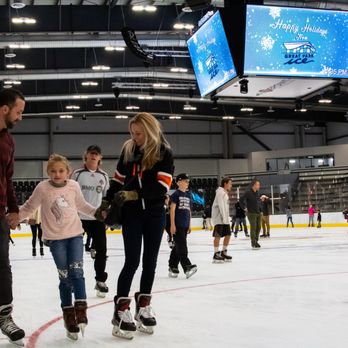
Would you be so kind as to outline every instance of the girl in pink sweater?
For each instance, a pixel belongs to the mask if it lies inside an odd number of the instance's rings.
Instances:
[[[70,339],[77,340],[79,331],[83,331],[88,322],[86,312],[87,308],[85,282],[83,271],[83,231],[78,212],[91,216],[95,215],[96,209],[84,200],[79,184],[75,181],[68,179],[70,167],[66,158],[58,154],[54,154],[48,159],[47,172],[50,179],[44,181],[38,184],[31,196],[20,209],[20,217],[21,221],[29,217],[41,206],[43,237],[50,249],[57,268],[60,282],[59,287],[62,311],[67,335]],[[73,307],[72,300],[72,289],[75,297],[75,302]]]

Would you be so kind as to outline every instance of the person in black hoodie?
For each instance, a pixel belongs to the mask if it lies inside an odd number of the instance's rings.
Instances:
[[[235,227],[234,234],[236,238],[238,234],[239,226],[241,225],[243,226],[244,232],[246,237],[249,237],[246,221],[246,217],[244,209],[241,206],[239,200],[238,200],[235,205],[236,215]]]
[[[165,225],[165,211],[164,204],[167,193],[171,185],[174,168],[172,152],[168,143],[163,135],[160,124],[155,117],[148,113],[143,112],[138,114],[130,120],[129,127],[131,138],[124,143],[114,176],[105,199],[110,203],[115,199],[122,208],[122,231],[125,253],[125,262],[118,279],[117,293],[114,299],[115,307],[112,322],[114,326],[112,335],[128,339],[133,337],[133,331],[138,330],[147,333],[153,333],[153,326],[157,325],[151,306],[151,294],[159,250]],[[140,263],[142,245],[143,243],[142,270],[139,292],[135,293],[136,309],[135,319],[138,325],[134,324],[130,311],[131,300],[129,293],[134,275]]]

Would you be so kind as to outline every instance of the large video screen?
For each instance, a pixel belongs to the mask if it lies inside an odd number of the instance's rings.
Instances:
[[[267,6],[247,5],[244,75],[262,75],[302,77],[348,78],[348,12]]]
[[[188,48],[201,96],[205,96],[223,85],[227,82],[237,76],[223,24],[221,18],[220,13],[216,12],[213,16],[206,21],[192,36],[187,42]]]

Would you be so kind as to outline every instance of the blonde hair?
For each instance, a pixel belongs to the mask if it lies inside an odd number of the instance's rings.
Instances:
[[[161,146],[163,145],[169,148],[171,147],[165,138],[160,124],[158,120],[152,115],[149,113],[144,112],[136,114],[130,121],[129,124],[129,131],[131,131],[131,126],[134,124],[140,125],[144,129],[145,141],[142,147],[144,151],[142,162],[142,170],[148,170],[152,168],[160,159],[161,153]],[[124,154],[124,163],[128,162],[132,160],[133,156],[136,146],[135,142],[131,139],[130,139],[124,143],[122,150]]]
[[[66,157],[63,156],[59,154],[54,154],[56,153],[52,154],[51,154],[48,160],[47,167],[47,171],[55,164],[60,162],[64,164],[65,165],[68,172],[69,174],[71,171],[71,169],[70,164]]]

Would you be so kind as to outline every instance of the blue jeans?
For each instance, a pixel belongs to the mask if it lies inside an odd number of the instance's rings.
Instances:
[[[51,240],[49,243],[50,249],[57,268],[60,282],[59,285],[61,304],[61,308],[73,305],[72,304],[72,290],[76,300],[86,300],[86,295],[85,282],[83,270],[83,237],[80,236],[61,240]]]

